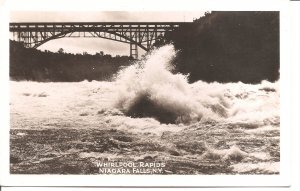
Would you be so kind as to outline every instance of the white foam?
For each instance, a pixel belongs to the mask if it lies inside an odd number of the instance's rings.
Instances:
[[[251,156],[261,160],[267,160],[271,159],[271,158],[270,154],[263,152],[256,152],[252,153],[248,156]]]
[[[256,170],[258,171],[262,171],[264,173],[278,173],[280,170],[280,162],[264,162],[260,163],[240,163],[232,165],[230,166],[233,167],[233,171],[241,173],[244,173]]]
[[[231,146],[229,149],[217,150],[219,149],[214,149],[206,145],[206,147],[207,151],[204,153],[202,157],[205,158],[213,159],[214,160],[218,159],[227,160],[235,160],[239,161],[249,155],[246,152],[242,151],[241,151],[239,147],[235,145]]]
[[[171,60],[177,55],[172,45],[168,45],[154,51],[143,61],[122,70],[117,77],[117,99],[115,106],[126,113],[137,104],[139,100],[145,97],[159,109],[171,112],[177,116],[176,122],[190,123],[202,120],[215,120],[222,121],[258,124],[260,126],[264,124],[266,125],[275,123],[279,123],[279,82],[271,83],[263,80],[261,84],[254,85],[241,83],[228,83],[224,84],[215,82],[211,83],[200,81],[190,84],[188,83],[187,76],[180,74],[172,74],[172,69]]]

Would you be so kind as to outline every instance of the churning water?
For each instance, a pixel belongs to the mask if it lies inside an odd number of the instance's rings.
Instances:
[[[168,45],[153,51],[143,60],[121,70],[112,82],[105,82],[53,83],[21,82],[11,82],[11,128],[24,134],[18,137],[17,132],[11,137],[17,140],[26,138],[27,130],[38,130],[53,129],[57,131],[73,129],[80,131],[80,135],[60,144],[49,144],[53,151],[48,151],[53,155],[74,154],[74,160],[80,158],[90,162],[94,160],[142,160],[143,158],[167,162],[167,172],[174,174],[233,174],[237,173],[260,174],[266,174],[279,173],[280,150],[279,145],[280,126],[279,103],[279,82],[272,83],[265,81],[255,85],[240,83],[208,83],[201,81],[190,84],[186,75],[173,72],[172,59],[177,55],[172,45]],[[103,136],[90,140],[97,130],[117,130],[111,131],[105,146],[101,147]],[[69,144],[70,140],[80,142],[83,146],[76,149],[72,147],[68,150],[62,150],[62,145]],[[38,150],[30,154],[16,155],[30,158],[34,158],[39,161]],[[15,172],[23,172],[21,163],[15,165]],[[101,152],[87,149],[98,144]],[[89,136],[82,141],[80,136],[84,136],[89,131]],[[13,142],[11,146],[21,152]],[[122,132],[122,140],[117,132]],[[33,166],[38,161],[32,161]],[[87,171],[79,173],[94,173]],[[43,165],[40,170],[44,173]],[[119,138],[114,137],[117,133]],[[55,158],[48,160],[59,160]]]
[[[181,123],[188,124],[203,121],[212,120],[217,121],[238,122],[259,125],[279,122],[279,89],[278,82],[272,83],[265,81],[258,85],[249,85],[241,83],[229,83],[225,84],[217,83],[207,83],[200,81],[190,84],[188,83],[187,76],[178,73],[173,75],[171,61],[176,54],[172,45],[168,45],[154,51],[143,61],[129,67],[121,71],[117,77],[117,86],[118,96],[116,100],[115,108],[119,109],[127,115],[134,117],[152,117],[163,123]]]

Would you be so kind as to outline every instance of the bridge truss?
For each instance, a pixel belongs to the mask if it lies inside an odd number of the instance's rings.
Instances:
[[[68,37],[77,38],[101,38],[130,44],[130,56],[136,59],[138,58],[138,47],[148,52],[152,47],[155,41],[169,31],[173,31],[181,25],[189,23],[175,22],[88,22],[58,22],[54,23],[45,22],[41,23],[10,23],[10,31],[13,35],[12,39],[24,43],[24,47],[36,48],[51,40]]]

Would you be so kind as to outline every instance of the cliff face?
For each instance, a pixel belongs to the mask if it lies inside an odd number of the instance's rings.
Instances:
[[[262,80],[275,81],[279,79],[279,12],[214,12],[208,13],[199,19],[195,20],[193,25],[186,27],[181,27],[176,32],[166,34],[167,42],[173,42],[175,47],[179,52],[175,61],[177,71],[183,73],[190,73],[190,82],[201,80],[210,82],[214,81],[223,82],[234,82],[241,81],[247,83],[258,83]]]

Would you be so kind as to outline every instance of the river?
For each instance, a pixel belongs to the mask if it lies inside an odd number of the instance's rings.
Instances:
[[[166,174],[278,174],[280,167],[280,142],[279,81],[273,83],[266,81],[254,85],[241,83],[208,83],[201,81],[190,84],[187,76],[173,72],[173,68],[170,62],[176,53],[170,44],[150,53],[146,59],[121,70],[111,82],[88,81],[69,83],[48,82],[14,81],[10,82],[11,99],[10,103],[11,121],[10,141],[11,153],[11,174],[99,174],[99,162],[125,162],[134,164],[140,162],[164,164],[162,171],[148,171]],[[123,170],[115,172],[126,172]]]

